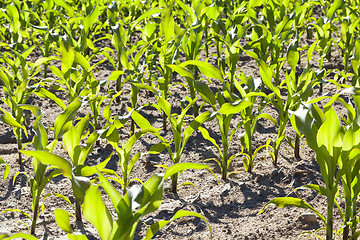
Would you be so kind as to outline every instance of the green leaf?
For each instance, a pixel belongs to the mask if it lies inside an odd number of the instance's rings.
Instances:
[[[84,71],[86,71],[90,68],[90,64],[86,58],[80,53],[75,51],[74,58],[74,62],[78,64],[82,67]]]
[[[258,115],[258,118],[261,118],[269,120],[275,125],[277,125],[277,122],[270,114],[266,113],[262,113]]]
[[[169,145],[169,144],[161,142],[161,143],[156,144],[151,146],[149,151],[148,154],[158,154],[165,150]]]
[[[299,109],[295,111],[290,111],[289,110],[291,123],[293,127],[299,134],[301,133],[305,135],[308,146],[315,151],[317,151],[318,145],[317,147],[316,134],[318,130],[317,126],[313,124],[314,120],[309,111],[309,110],[302,105],[300,105]]]
[[[211,105],[213,108],[214,110],[216,107],[216,98],[212,91],[211,91],[209,87],[206,83],[199,81],[195,81],[194,83],[196,90],[200,95],[203,100]]]
[[[245,100],[241,100],[234,103],[224,103],[219,110],[219,113],[227,115],[231,114],[235,114],[240,112],[244,110],[246,108],[252,105],[253,103],[249,101]]]
[[[80,176],[76,176],[73,174],[71,179],[73,191],[75,197],[77,201],[83,202],[84,200],[85,193],[89,188],[91,185],[90,179],[88,177]]]
[[[71,225],[70,226],[69,214],[68,212],[62,209],[55,209],[54,212],[55,218],[58,226],[64,231],[68,233],[72,233],[73,231]]]
[[[142,130],[150,130],[156,132],[159,130],[155,128],[154,128],[147,119],[140,114],[136,111],[135,110],[131,110],[131,116],[132,118],[135,122],[140,128]],[[129,111],[132,108],[128,108]]]
[[[106,80],[111,81],[116,81],[120,76],[124,74],[124,72],[122,71],[113,71],[110,75],[108,79]]]
[[[132,24],[132,28],[136,28],[134,27],[138,25],[138,23],[139,23],[146,18],[156,14],[165,10],[161,8],[154,8],[152,9],[151,9],[140,16],[141,17],[136,18],[136,19]]]
[[[74,11],[72,7],[67,4],[66,3],[64,0],[57,0],[55,1],[54,2],[54,3],[64,8],[68,13],[70,17],[73,17],[74,15]]]
[[[118,215],[119,217],[116,223],[117,229],[112,232],[111,239],[132,239],[135,233],[136,226],[141,218],[146,215],[157,210],[160,206],[162,198],[163,190],[163,179],[162,175],[155,174],[147,181],[141,186],[137,185],[133,185],[127,192],[123,198],[116,206],[119,211]]]
[[[58,167],[62,172],[62,173],[65,177],[72,178],[72,166],[70,162],[63,158],[52,153],[42,150],[20,150],[20,152],[28,156],[34,157],[44,164],[51,165]]]
[[[323,187],[315,184],[309,184],[302,186],[297,189],[308,189],[316,191],[319,195],[327,196],[327,192],[326,188]],[[297,190],[296,188],[294,191]]]
[[[16,121],[16,119],[10,114],[1,108],[0,107],[0,111],[1,111],[5,114],[1,114],[0,117],[0,121],[13,127],[15,127],[23,129],[25,132],[26,130],[26,128]]]
[[[165,43],[167,43],[173,39],[174,34],[175,24],[174,19],[172,15],[172,11],[171,7],[168,7],[165,11],[161,23],[162,35],[163,33]]]
[[[75,59],[75,55],[74,51],[70,45],[69,41],[70,41],[67,36],[68,35],[65,35],[61,37],[60,46],[60,52],[62,65],[61,66],[61,70],[63,74],[67,73],[71,68],[73,64]]]
[[[68,234],[68,236],[69,240],[88,240],[88,238],[84,235],[72,234]]]
[[[120,194],[115,188],[106,178],[102,173],[98,172],[99,176],[100,183],[101,185],[109,196],[112,203],[115,207],[115,210],[118,215],[120,214],[121,209],[119,209],[119,204],[122,198]]]
[[[28,110],[32,112],[35,118],[38,118],[42,113],[41,109],[36,106],[32,105],[23,104],[19,104],[18,107],[20,107],[22,109]]]
[[[99,4],[96,4],[96,2],[94,7],[88,16],[86,17],[85,22],[85,23],[89,28],[93,26],[96,22],[100,14],[100,9]]]
[[[331,6],[327,13],[327,17],[328,19],[332,19],[334,14],[338,8],[339,8],[344,5],[344,4],[343,0],[335,0],[335,1],[331,3]]]
[[[272,71],[268,65],[262,60],[260,60],[260,74],[262,79],[264,83],[269,89],[273,90],[274,88],[272,81],[272,77],[273,75]]]
[[[1,165],[6,167],[5,168],[3,175],[3,181],[5,181],[8,176],[10,172],[10,167],[0,156],[0,167]]]
[[[287,60],[293,72],[295,70],[300,58],[299,52],[297,50],[297,46],[296,41],[298,40],[293,40],[289,45],[289,46],[287,50]]]
[[[39,66],[46,63],[46,64],[51,61],[54,60],[61,60],[57,57],[55,56],[52,56],[48,57],[43,57],[35,61],[35,62],[32,67],[34,69]]]
[[[46,98],[52,100],[59,106],[64,110],[66,109],[66,106],[64,102],[54,94],[47,90],[43,88],[38,88],[34,93],[38,96],[42,98]]]
[[[173,71],[177,72],[180,76],[184,77],[188,77],[192,79],[193,79],[193,76],[191,72],[180,66],[176,65],[167,65],[168,67],[172,69],[172,71]]]
[[[113,228],[113,221],[110,213],[108,209],[104,203],[101,197],[101,193],[97,187],[91,187],[86,193],[84,201],[84,215],[88,221],[94,225],[101,239],[105,240],[109,239]]]
[[[17,233],[11,236],[5,237],[5,239],[18,239],[22,238],[20,239],[35,240],[39,240],[39,239],[29,234],[23,233]]]
[[[203,113],[197,117],[189,124],[184,131],[183,136],[182,150],[184,148],[188,140],[195,130],[197,130],[199,126],[200,126],[205,122],[212,119],[214,116],[215,118],[215,113],[212,113],[208,111]]]
[[[204,128],[203,127],[199,127],[199,130],[204,138],[205,139],[211,142],[216,148],[219,153],[221,158],[223,157],[222,152],[218,144],[217,144],[215,139],[210,136],[208,131]]]
[[[163,98],[161,97],[159,97],[158,100],[158,105],[165,113],[169,118],[171,115],[171,106],[169,102]]]
[[[135,185],[130,188],[127,193],[124,197],[124,199],[128,198],[131,202],[132,210],[139,209],[138,212],[142,212],[143,215],[153,212],[159,208],[162,200],[163,184],[164,179],[162,174],[155,174],[140,187]],[[144,208],[146,209],[141,209]]]
[[[278,207],[282,208],[286,207],[293,206],[300,208],[304,208],[308,209],[312,211],[320,217],[324,222],[325,224],[325,218],[315,209],[309,204],[301,199],[292,197],[278,197],[268,202],[258,214],[259,214],[263,213],[266,207],[270,205],[275,205]]]
[[[325,120],[323,124],[321,126],[317,134],[317,139],[318,147],[321,148],[322,146],[326,146],[325,147],[331,156],[334,156],[334,148],[341,147],[342,145],[342,140],[340,134],[340,123],[337,115],[334,109],[331,107],[325,114]],[[328,130],[331,129],[331,131]]]
[[[97,173],[99,171],[101,171],[106,167],[107,163],[111,160],[112,152],[105,160],[98,164],[94,166],[79,165],[75,167],[74,172],[77,176],[90,176]]]
[[[6,209],[2,211],[1,210],[0,214],[2,214],[6,212],[15,212],[20,213],[24,215],[31,220],[32,220],[32,218],[29,214],[24,211],[20,209]]]
[[[77,130],[74,126],[71,126],[69,130],[63,135],[63,142],[66,149],[70,158],[71,159],[74,166],[76,166],[79,164],[78,162],[81,151],[80,144],[80,135]]]
[[[56,119],[54,125],[54,138],[57,139],[59,138],[66,132],[70,129],[72,125],[72,121],[82,104],[82,100],[74,100]]]
[[[89,118],[89,114],[88,114],[80,120],[76,125],[75,127],[77,131],[80,135],[84,134],[84,131],[85,133],[87,127],[88,127],[90,116]]]
[[[164,179],[166,179],[179,172],[190,169],[207,169],[211,171],[209,167],[210,165],[195,163],[177,163],[167,168],[165,172]]]
[[[223,81],[223,77],[219,69],[206,62],[204,62],[196,60],[190,60],[180,64],[179,66],[184,67],[191,65],[197,66],[201,73],[205,75],[207,77],[217,79]]]
[[[170,220],[166,220],[160,221],[156,223],[151,225],[149,229],[147,230],[145,239],[150,239],[162,228],[175,220],[183,217],[187,217],[191,216],[200,218],[206,222],[210,231],[211,238],[212,240],[212,230],[210,225],[204,216],[195,212],[188,211],[184,210],[180,210],[176,212],[176,213]]]
[[[248,10],[250,8],[258,7],[262,5],[264,1],[262,0],[250,0],[247,5]]]

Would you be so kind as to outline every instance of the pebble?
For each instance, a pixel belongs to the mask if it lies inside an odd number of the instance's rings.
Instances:
[[[277,176],[279,172],[278,173],[278,169],[273,169],[270,175],[271,178],[273,178]]]
[[[300,221],[307,224],[313,223],[318,221],[317,220],[316,214],[312,213],[303,213],[299,218]]]

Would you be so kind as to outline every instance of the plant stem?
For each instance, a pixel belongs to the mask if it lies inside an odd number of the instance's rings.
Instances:
[[[353,236],[356,232],[357,228],[357,221],[358,221],[356,217],[357,213],[357,204],[356,200],[354,201],[352,201],[352,217],[351,221],[352,219],[351,228],[351,233]]]
[[[208,23],[209,25],[208,20],[208,18],[206,18],[205,21],[204,36],[205,34],[205,50],[206,58],[208,58],[209,54],[209,48],[207,43],[208,37]]]
[[[135,123],[133,119],[131,119],[130,134],[131,137],[134,133],[135,131]]]
[[[274,149],[274,159],[273,163],[274,167],[277,167],[278,159],[279,147],[278,149]]]
[[[39,208],[39,199],[40,198],[36,197],[36,200],[34,208],[32,223],[31,228],[31,234],[34,235],[35,235],[36,224],[38,216]]]
[[[116,81],[116,92],[119,92],[121,90],[121,86],[122,82],[121,76],[119,76]],[[116,102],[119,103],[120,103],[120,96],[116,97]]]
[[[177,193],[177,187],[178,177],[178,173],[177,173],[173,175],[172,176],[171,192],[173,193]]]
[[[294,155],[295,153],[295,158],[298,159],[300,159],[300,136],[297,134],[296,134],[294,150],[295,151]]]
[[[82,222],[81,209],[81,202],[78,200],[76,200],[75,203],[75,209],[76,221],[81,222]]]
[[[17,146],[18,150],[21,150],[22,148],[22,144],[21,133],[22,133],[20,128],[17,128],[15,131],[19,134],[16,134]],[[22,165],[23,162],[22,155],[19,151],[18,154],[19,157],[18,160],[19,165]]]
[[[226,181],[225,180],[227,179],[228,169],[227,165],[228,161],[228,151],[227,147],[224,147],[223,159],[222,164],[222,180]]]
[[[48,64],[44,64],[44,78],[47,78],[48,68]]]
[[[326,240],[332,240],[333,238],[333,208],[334,200],[333,196],[328,196],[327,203],[327,216],[326,233]]]
[[[163,130],[166,131],[167,129],[167,116],[164,111],[163,113],[162,111],[162,116],[163,126]]]

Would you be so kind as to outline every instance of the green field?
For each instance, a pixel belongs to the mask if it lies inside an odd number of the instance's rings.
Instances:
[[[161,1],[54,0],[4,1],[0,3],[0,112],[0,161],[2,176],[0,203],[0,239],[45,239],[45,235],[59,239],[62,235],[72,239],[138,239],[142,238],[185,239],[272,239],[357,239],[360,233],[357,229],[359,208],[360,172],[360,1],[300,1],[296,0],[244,1],[185,0]],[[312,220],[287,233],[279,230],[276,221],[289,221],[278,212],[296,218],[304,212],[311,213]],[[174,205],[167,209],[161,206],[162,201],[169,202],[172,198],[182,203],[181,207]],[[171,227],[189,222],[195,225],[188,235],[181,227]],[[299,212],[281,212],[271,204],[281,208],[295,206]],[[16,231],[12,221],[23,226]],[[45,215],[48,220],[51,231],[47,230]],[[247,232],[239,225],[251,226]],[[188,201],[195,194],[195,200]]]

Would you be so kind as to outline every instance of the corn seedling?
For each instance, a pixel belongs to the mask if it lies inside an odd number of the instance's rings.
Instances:
[[[161,152],[166,148],[174,164],[179,163],[186,144],[192,134],[205,122],[210,120],[215,116],[210,112],[205,112],[201,114],[189,123],[189,125],[184,129],[183,129],[185,125],[184,120],[187,112],[197,99],[192,100],[181,112],[180,115],[175,116],[175,115],[171,113],[171,106],[168,101],[160,97],[158,99],[158,104],[151,104],[161,112],[162,110],[166,114],[169,119],[171,125],[171,129],[174,137],[174,140],[169,142],[158,134],[155,135],[163,142],[152,146],[149,151],[149,154],[157,154]],[[137,125],[143,130],[148,129],[154,129],[151,125],[148,120],[143,117],[138,113],[135,110],[132,114],[132,116]],[[176,193],[177,191],[177,187],[178,175],[177,173],[172,176],[171,192]],[[172,141],[174,145],[174,150],[172,150],[171,146]]]
[[[296,76],[296,67],[300,58],[300,55],[296,46],[296,42],[294,40],[289,46],[287,52],[287,60],[291,68],[290,74],[286,74],[285,80],[282,81],[279,86],[274,85],[272,81],[274,73],[268,65],[264,61],[260,61],[260,72],[264,85],[274,92],[270,96],[271,102],[279,112],[279,119],[278,124],[279,128],[277,137],[274,144],[274,152],[272,155],[274,166],[277,166],[278,160],[278,155],[281,143],[287,139],[290,145],[293,146],[296,151],[295,155],[299,158],[299,136],[297,136],[296,145],[292,144],[291,140],[285,135],[286,126],[289,120],[289,110],[295,111],[298,108],[301,101],[306,101],[312,94],[313,88],[317,83],[314,72],[309,67],[310,60],[314,49],[316,45],[316,42],[310,47],[307,54],[308,58],[308,66],[305,68],[300,76]],[[281,94],[281,90],[286,83],[287,97],[284,102],[284,100]]]
[[[33,217],[19,209],[7,209],[2,212],[10,211],[11,212],[21,212],[31,220],[31,226],[30,233],[35,236],[36,224],[37,220],[40,210],[40,202],[41,196],[47,183],[54,177],[62,173],[56,170],[51,172],[52,173],[45,177],[45,173],[47,166],[43,164],[38,160],[34,157],[33,162],[34,176],[30,180],[30,186],[32,198],[32,203]],[[21,108],[32,111],[36,119],[33,127],[35,134],[33,141],[33,145],[35,149],[39,150],[43,150],[51,152],[56,145],[57,140],[53,141],[52,143],[48,144],[48,131],[41,122],[41,117],[42,117],[40,109],[34,106],[28,105],[22,105]]]
[[[84,165],[86,159],[91,152],[94,144],[99,136],[95,130],[92,134],[86,133],[84,137],[83,135],[89,123],[89,115],[82,119],[73,127],[72,121],[77,111],[81,106],[81,101],[77,100],[68,106],[63,113],[56,117],[54,129],[55,139],[62,137],[62,141],[70,158],[70,161],[47,151],[41,150],[23,150],[22,153],[35,158],[45,165],[52,165],[60,169],[62,175],[70,179],[72,184],[73,191],[76,201],[76,207],[75,209],[77,221],[81,221],[81,207],[86,189],[90,186],[90,179],[86,177],[96,173],[96,167],[103,170],[110,158],[101,163],[96,166],[89,167]],[[81,147],[80,141],[89,134],[85,146]]]
[[[40,59],[34,63],[32,65],[25,60],[30,54],[34,50],[35,46],[29,48],[20,54],[13,50],[14,56],[8,52],[6,52],[1,56],[3,60],[11,69],[5,68],[5,66],[0,66],[0,79],[6,96],[1,100],[8,106],[10,110],[9,112],[4,109],[0,108],[1,113],[0,120],[12,127],[16,138],[18,150],[22,150],[23,134],[27,135],[23,113],[23,109],[19,105],[25,104],[32,92],[34,88],[30,85],[35,76],[39,71],[38,66],[51,60],[48,58],[44,58]],[[22,163],[22,157],[20,152],[18,161],[21,166]]]
[[[358,96],[354,96],[356,109],[339,98],[340,94],[336,94],[332,98],[325,106],[323,111],[313,104],[303,106],[296,111],[292,112],[291,119],[292,124],[296,131],[303,133],[309,146],[316,152],[316,159],[320,167],[321,174],[325,183],[325,187],[312,184],[303,186],[305,188],[315,190],[318,194],[326,196],[327,200],[327,212],[326,217],[323,216],[311,206],[307,203],[300,199],[291,197],[277,198],[267,203],[264,208],[270,204],[274,204],[280,207],[293,206],[310,209],[320,217],[324,221],[326,228],[326,240],[334,239],[333,222],[333,209],[334,205],[338,207],[344,224],[343,235],[343,239],[356,238],[359,234],[356,230],[357,221],[356,218],[357,213],[356,206],[356,202],[360,193],[358,179],[359,158],[358,123],[358,113],[359,101]],[[340,100],[349,111],[350,127],[342,126],[338,117],[332,105],[336,99]],[[339,195],[339,181],[342,180],[344,191],[344,199],[345,203],[343,212],[336,199]],[[332,131],[327,131],[331,127]]]
[[[228,169],[233,159],[239,155],[237,154],[230,156],[228,152],[233,137],[238,129],[239,129],[240,125],[230,130],[231,121],[233,118],[234,114],[238,113],[253,104],[246,100],[240,100],[234,103],[226,103],[224,98],[220,91],[219,91],[214,95],[209,88],[205,83],[198,81],[200,82],[196,82],[196,87],[203,100],[211,106],[212,110],[216,113],[216,117],[220,130],[221,135],[222,149],[215,139],[211,137],[208,131],[204,127],[199,127],[199,129],[205,139],[211,142],[216,148],[219,154],[220,160],[214,159],[208,159],[211,160],[215,160],[218,164],[221,170],[222,174],[222,179],[226,180],[229,174]],[[217,104],[221,107],[217,110]]]
[[[88,220],[97,230],[102,240],[123,239],[134,239],[135,230],[140,220],[150,213],[154,212],[160,207],[163,193],[163,183],[165,179],[178,172],[187,169],[186,164],[178,164],[170,167],[166,170],[165,174],[159,175],[154,175],[144,183],[140,185],[135,185],[130,188],[124,196],[121,195],[102,173],[99,172],[99,185],[91,187],[87,190],[84,201],[84,215]],[[212,230],[205,217],[197,213],[188,211],[180,210],[175,214],[171,220],[160,221],[150,226],[147,231],[145,239],[151,239],[161,228],[175,220],[182,217],[189,216],[199,217],[206,222],[210,230],[212,236]],[[57,217],[57,223],[62,230],[68,233],[69,238],[74,236],[69,219],[69,215],[65,210],[57,209],[55,213]],[[115,221],[111,215],[109,210],[102,199],[99,186],[103,188],[110,198],[115,210],[117,217]],[[204,165],[198,164],[193,164],[192,168],[204,168]]]
[[[116,151],[118,155],[119,160],[119,164],[121,168],[122,178],[113,178],[123,187],[123,193],[126,194],[128,188],[130,183],[130,176],[136,162],[141,158],[142,154],[140,152],[136,153],[131,159],[131,152],[136,141],[140,138],[147,133],[151,133],[155,129],[145,129],[141,131],[135,133],[129,138],[127,142],[123,142],[121,148],[119,145],[119,133],[115,125],[110,125],[106,133],[106,138],[109,143],[113,146]]]
[[[251,76],[247,78],[244,76],[242,76],[242,81],[235,81],[234,84],[241,96],[239,99],[243,99],[250,102],[251,104],[243,109],[244,110],[238,109],[238,110],[242,120],[243,121],[239,122],[237,128],[244,127],[244,132],[240,136],[240,140],[243,146],[246,148],[247,152],[241,151],[244,156],[244,166],[246,171],[251,172],[253,168],[253,162],[257,152],[259,152],[263,148],[269,149],[269,141],[265,144],[260,146],[254,150],[252,146],[252,142],[253,136],[256,131],[257,123],[260,118],[269,120],[276,125],[277,123],[275,119],[268,113],[262,112],[264,107],[270,102],[268,96],[264,93],[259,91],[261,84],[261,79],[255,79]],[[242,85],[247,86],[243,89]],[[253,106],[257,106],[256,110]]]
[[[190,91],[190,96],[193,101],[196,97],[196,85],[197,83],[200,79],[199,71],[205,76],[209,78],[212,78],[217,79],[223,82],[223,78],[221,73],[220,70],[208,63],[196,60],[190,60],[182,63],[178,65],[168,65],[172,70],[176,72],[180,75],[184,77],[185,77],[188,87]],[[196,101],[194,103],[193,110],[193,114],[196,118],[198,115],[199,108],[197,105]],[[185,69],[189,67],[189,70]]]

